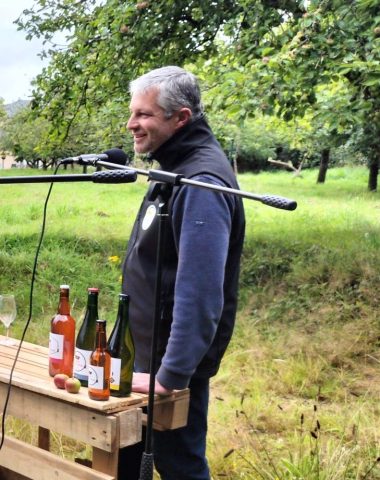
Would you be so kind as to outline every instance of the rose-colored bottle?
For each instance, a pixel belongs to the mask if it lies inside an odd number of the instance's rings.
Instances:
[[[73,371],[73,367],[75,340],[75,319],[71,316],[70,311],[69,292],[71,288],[67,285],[60,285],[60,296],[57,314],[51,319],[51,329],[49,339],[49,374],[53,376],[59,373],[62,373],[72,377]]]
[[[108,400],[110,395],[110,381],[111,357],[107,349],[106,326],[106,320],[97,320],[96,325],[96,333],[95,348],[90,357],[90,362],[88,370],[88,393],[90,398],[94,400]]]

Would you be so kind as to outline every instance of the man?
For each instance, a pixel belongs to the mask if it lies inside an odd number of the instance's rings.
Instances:
[[[231,194],[224,194],[186,185],[176,186],[168,202],[168,215],[162,266],[162,283],[156,383],[156,393],[168,394],[174,389],[190,388],[190,401],[188,423],[186,427],[170,431],[154,432],[154,458],[156,468],[164,480],[205,480],[210,478],[205,452],[206,445],[209,378],[216,374],[222,357],[231,337],[236,313],[239,265],[243,242],[245,221],[241,199]],[[211,131],[203,115],[198,82],[192,74],[176,66],[156,69],[131,82],[131,115],[127,125],[133,136],[135,153],[147,153],[160,164],[162,170],[182,174],[187,178],[227,187],[238,188],[231,166]],[[130,321],[136,352],[133,391],[147,393],[149,389],[150,348],[154,307],[154,290],[156,277],[157,217],[158,199],[151,198],[152,183],[142,204],[131,235],[123,268],[123,292],[130,295]],[[125,471],[129,470],[125,459]],[[123,478],[134,478],[126,474]]]

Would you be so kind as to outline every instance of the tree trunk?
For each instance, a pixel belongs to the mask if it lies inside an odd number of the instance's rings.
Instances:
[[[236,152],[233,157],[233,169],[236,177],[238,175],[238,171],[237,158],[237,152]]]
[[[376,191],[377,189],[377,179],[379,168],[379,159],[377,156],[373,156],[370,160],[369,165],[369,173],[368,190],[371,191]]]
[[[322,150],[321,154],[321,158],[318,176],[317,181],[317,183],[323,183],[325,182],[330,156],[330,149],[327,148]]]

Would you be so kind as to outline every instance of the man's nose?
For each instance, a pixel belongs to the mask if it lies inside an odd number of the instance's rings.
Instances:
[[[134,115],[132,114],[129,119],[127,123],[127,129],[132,130],[138,128],[138,123]]]

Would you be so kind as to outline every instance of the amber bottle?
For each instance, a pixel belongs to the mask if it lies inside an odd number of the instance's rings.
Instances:
[[[88,393],[90,398],[94,400],[108,400],[110,393],[110,379],[111,357],[107,349],[106,326],[106,321],[98,319],[96,323],[96,331],[95,348],[90,357],[90,362],[88,370]]]
[[[65,374],[71,377],[73,373],[73,365],[75,341],[75,321],[70,312],[69,292],[71,288],[67,285],[61,285],[59,302],[57,314],[51,319],[51,329],[49,337],[49,374],[53,376],[59,373]]]

